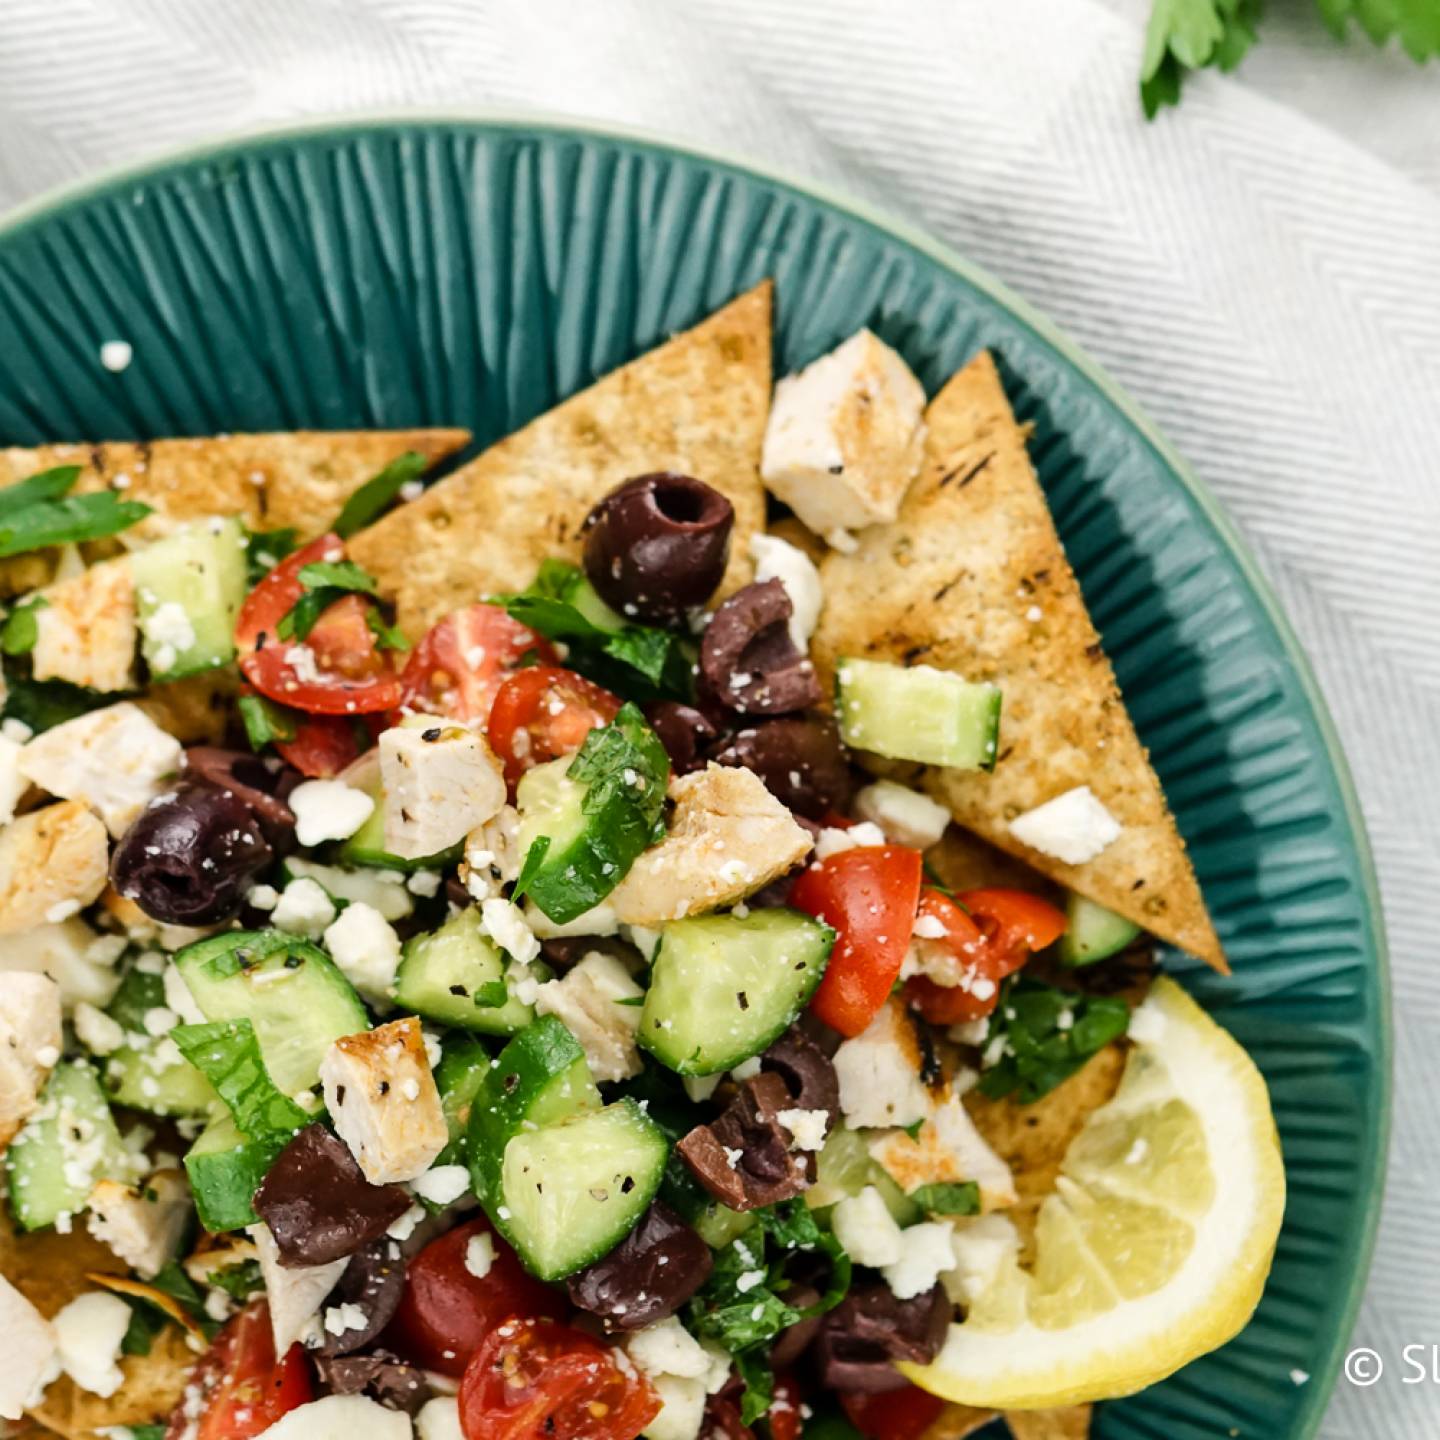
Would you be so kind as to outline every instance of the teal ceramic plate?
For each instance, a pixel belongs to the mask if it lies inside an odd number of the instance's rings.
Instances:
[[[1286,1156],[1291,1201],[1274,1271],[1256,1319],[1235,1342],[1146,1393],[1103,1407],[1096,1432],[1106,1440],[1294,1440],[1314,1434],[1346,1342],[1366,1270],[1381,1189],[1389,1082],[1388,996],[1377,894],[1356,801],[1330,724],[1297,644],[1230,524],[1172,451],[1096,366],[1000,286],[936,244],[835,197],[723,160],[640,139],[534,121],[414,120],[340,125],[232,142],[111,178],[31,207],[0,232],[0,444],[318,427],[464,424],[486,444],[770,274],[778,283],[777,371],[786,373],[866,324],[899,349],[932,391],[981,345],[996,351],[1017,413],[1034,426],[1033,455],[1072,561],[1187,840],[1235,975],[1226,981],[1174,955],[1169,963],[1257,1059],[1270,1085]],[[116,375],[99,365],[100,344],[115,337],[134,345],[134,363]]]

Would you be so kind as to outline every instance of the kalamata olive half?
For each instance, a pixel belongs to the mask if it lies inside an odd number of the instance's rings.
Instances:
[[[711,597],[725,573],[734,518],[733,506],[724,495],[698,479],[670,472],[656,472],[628,480],[600,501],[585,519],[584,566],[590,580],[605,602],[628,618],[659,624],[674,624]]]
[[[745,585],[718,608],[701,638],[700,667],[703,692],[728,710],[744,714],[788,714],[815,706],[822,696],[812,661],[797,647],[788,627],[794,605],[778,578]]]
[[[853,789],[853,777],[836,722],[826,715],[777,718],[746,726],[706,757],[722,765],[747,768],[755,772],[774,796],[793,811],[817,822],[829,813],[845,811]]]
[[[665,749],[676,774],[684,774],[703,767],[702,751],[719,737],[719,730],[709,717],[695,706],[675,701],[657,701],[646,707],[646,717]]]
[[[701,1287],[712,1271],[712,1255],[706,1243],[667,1206],[654,1201],[633,1231],[609,1254],[569,1277],[567,1288],[573,1304],[600,1317],[609,1330],[638,1330],[676,1313]]]
[[[219,922],[234,914],[256,876],[272,863],[275,853],[254,813],[237,795],[205,781],[189,780],[152,801],[118,843],[111,858],[111,880],[118,893],[135,902],[146,915],[160,923],[196,926]]]
[[[184,752],[187,775],[209,782],[236,795],[254,812],[271,844],[282,854],[294,847],[295,817],[287,802],[288,795],[303,778],[300,773],[276,758],[207,746],[195,746]]]

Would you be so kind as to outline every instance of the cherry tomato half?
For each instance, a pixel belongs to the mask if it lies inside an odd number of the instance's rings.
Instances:
[[[525,1273],[514,1253],[482,1217],[458,1226],[427,1245],[409,1262],[405,1289],[397,1313],[386,1333],[386,1344],[423,1367],[454,1378],[462,1377],[472,1356],[501,1320],[514,1315],[537,1315],[559,1318],[568,1311],[561,1295]],[[477,1278],[465,1265],[469,1239],[483,1233],[491,1236],[494,1257],[486,1275]]]
[[[189,1433],[197,1440],[252,1440],[289,1412],[314,1398],[308,1360],[298,1342],[277,1365],[267,1303],[258,1299],[228,1321],[192,1374],[191,1383],[206,1399],[197,1424],[186,1414],[187,1404],[179,1405],[167,1424],[167,1440]]]
[[[790,904],[825,921],[837,930],[838,936],[829,964],[809,1006],[820,1019],[849,1038],[861,1033],[884,1003],[901,969],[910,941],[922,880],[922,860],[918,850],[887,845],[847,849],[807,867],[794,882],[789,895]]]
[[[869,1440],[917,1440],[940,1415],[944,1408],[945,1401],[913,1385],[877,1394],[846,1393],[841,1395],[841,1403],[852,1424]]]
[[[413,710],[446,716],[465,722],[486,720],[497,692],[506,675],[528,653],[533,653],[544,664],[555,664],[558,658],[549,643],[494,604],[477,603],[455,612],[435,624],[412,652],[401,677],[401,703]]]
[[[772,1402],[765,1418],[771,1440],[798,1440],[803,1427],[801,1411],[802,1395],[800,1389],[793,1376],[787,1373],[777,1373],[775,1377]]]
[[[465,1373],[458,1396],[461,1426],[467,1440],[633,1440],[661,1410],[661,1401],[647,1379],[632,1367],[620,1368],[609,1348],[582,1332],[549,1319],[511,1317],[496,1328],[476,1352]]]
[[[358,594],[348,594],[328,607],[302,642],[279,639],[275,629],[306,592],[299,573],[305,566],[321,561],[334,562],[345,559],[344,543],[331,533],[309,543],[276,566],[251,592],[240,612],[235,635],[240,668],[254,688],[279,703],[312,713],[342,715],[389,710],[399,702],[401,690],[387,654],[380,650],[367,618],[374,602]]]
[[[1018,890],[991,888],[963,892],[956,903],[935,890],[926,890],[920,902],[919,916],[932,918],[944,928],[944,936],[919,939],[918,943],[949,954],[954,961],[956,985],[941,984],[928,976],[917,976],[906,982],[905,997],[931,1024],[946,1025],[983,1018],[995,1010],[1001,980],[1023,967],[1033,952],[1054,942],[1066,928],[1065,914],[1040,898]]]
[[[529,768],[579,750],[590,731],[612,721],[623,703],[614,694],[570,671],[556,666],[538,665],[512,673],[501,685],[491,709],[487,735],[492,748],[504,763],[506,776],[512,787]]]
[[[381,717],[373,716],[300,715],[296,719],[294,740],[274,742],[277,752],[292,766],[309,778],[330,778],[340,773],[360,755],[362,748],[358,725],[370,730],[372,740]]]

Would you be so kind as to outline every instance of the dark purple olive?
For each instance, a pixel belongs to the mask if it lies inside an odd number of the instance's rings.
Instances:
[[[311,1358],[321,1383],[327,1393],[337,1395],[366,1394],[386,1408],[415,1415],[432,1393],[424,1371],[386,1350],[377,1349],[363,1355],[328,1356],[316,1355]]]
[[[285,853],[295,845],[295,817],[287,802],[288,795],[304,777],[278,759],[208,746],[196,746],[185,751],[186,773],[236,794],[253,811],[278,853]]]
[[[853,1287],[841,1305],[827,1314],[814,1344],[818,1379],[823,1388],[855,1393],[881,1393],[906,1387],[908,1382],[893,1365],[896,1360],[925,1365],[935,1358],[944,1342],[954,1310],[940,1285],[912,1298],[900,1301],[883,1282]]]
[[[788,625],[793,611],[791,599],[778,578],[747,585],[726,600],[717,610],[702,636],[700,656],[701,681],[706,693],[724,708],[743,714],[787,714],[819,704],[821,692],[812,662],[795,644]]]
[[[777,799],[801,816],[818,821],[830,813],[845,811],[853,790],[853,775],[835,720],[823,715],[771,719],[741,729],[705,757],[722,765],[747,768],[755,772]]]
[[[160,923],[194,926],[213,924],[234,915],[253,880],[273,862],[275,853],[254,813],[236,794],[201,780],[189,780],[153,800],[121,839],[112,854],[110,873],[114,889]]]
[[[791,1027],[760,1056],[761,1071],[778,1073],[790,1091],[792,1107],[800,1109],[826,1112],[826,1134],[833,1126],[840,1109],[840,1097],[837,1073],[831,1059],[798,1025]]]
[[[360,1350],[376,1339],[394,1317],[404,1290],[406,1266],[400,1245],[393,1240],[382,1238],[368,1244],[354,1254],[325,1304],[326,1311],[353,1304],[364,1318],[360,1325],[334,1332],[327,1326],[317,1352],[325,1356],[346,1355]]]
[[[630,618],[658,624],[674,624],[707,601],[719,585],[727,565],[734,510],[728,499],[706,483],[685,475],[659,471],[631,479],[612,491],[591,510],[584,523],[584,566],[591,583],[609,606]]]
[[[781,1370],[793,1367],[814,1338],[823,1323],[823,1316],[815,1315],[797,1321],[778,1334],[770,1350],[770,1362],[772,1369]],[[822,1298],[820,1290],[808,1284],[789,1285],[781,1296],[787,1304],[797,1310],[805,1310],[817,1304]]]
[[[665,749],[676,774],[684,774],[703,767],[702,752],[719,738],[720,730],[711,719],[695,706],[673,701],[659,701],[645,707],[646,717]]]
[[[713,1262],[710,1250],[700,1236],[664,1204],[655,1201],[628,1236],[614,1250],[568,1279],[567,1286],[572,1304],[601,1318],[609,1330],[635,1330],[672,1316],[694,1295],[709,1276]]]

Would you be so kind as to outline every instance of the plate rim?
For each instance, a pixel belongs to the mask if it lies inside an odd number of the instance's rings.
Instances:
[[[1344,1343],[1353,1332],[1372,1268],[1388,1173],[1393,1104],[1394,1019],[1388,934],[1373,850],[1350,763],[1309,657],[1248,542],[1217,497],[1129,392],[1055,321],[1004,282],[917,223],[823,181],[813,180],[738,152],[636,126],[536,107],[428,107],[384,108],[246,126],[214,138],[163,148],[138,160],[122,162],[47,189],[0,215],[0,247],[67,209],[184,166],[215,160],[256,147],[307,139],[419,127],[545,133],[641,146],[762,180],[854,218],[922,254],[998,304],[1048,345],[1096,388],[1183,487],[1211,525],[1271,623],[1311,710],[1353,839],[1359,881],[1371,927],[1375,964],[1379,1120],[1367,1144],[1371,1185],[1358,1238],[1359,1263],[1353,1268],[1341,1317],[1324,1370],[1310,1378],[1324,1402],[1311,1404],[1291,1440],[1313,1440],[1329,1407],[1342,1364]]]

